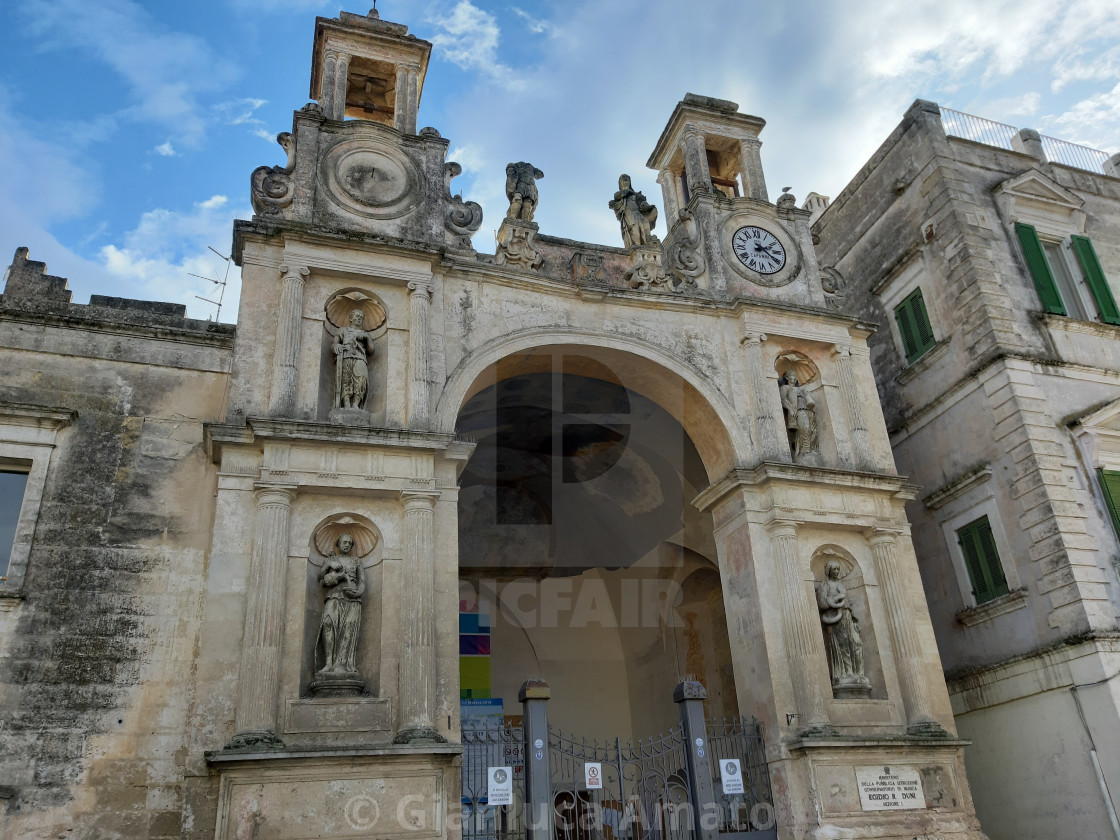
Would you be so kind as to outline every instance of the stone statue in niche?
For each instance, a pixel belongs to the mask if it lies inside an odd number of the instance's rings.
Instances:
[[[331,347],[336,362],[331,410],[328,416],[331,421],[355,425],[369,425],[369,417],[366,407],[370,389],[369,361],[374,351],[374,341],[385,321],[384,309],[371,299],[353,294],[336,296],[328,303],[325,328],[333,340]]]
[[[806,386],[800,384],[796,372],[792,370],[785,373],[780,382],[780,395],[790,439],[791,450],[795,460],[819,453],[818,426],[814,400]]]
[[[527,162],[508,163],[506,170],[507,177],[506,186],[506,195],[510,202],[510,206],[506,218],[530,222],[532,221],[538,201],[536,181],[544,177],[544,173]]]
[[[608,205],[614,212],[621,225],[624,247],[631,249],[647,245],[655,244],[659,241],[651,232],[655,226],[658,214],[657,208],[648,201],[642,192],[633,190],[630,175],[624,174],[619,177],[619,189]]]
[[[825,566],[824,580],[815,583],[816,597],[824,632],[834,695],[839,698],[868,697],[871,689],[870,682],[864,673],[863,645],[858,622],[852,612],[846,588],[841,581],[842,566],[837,560],[829,560]]]

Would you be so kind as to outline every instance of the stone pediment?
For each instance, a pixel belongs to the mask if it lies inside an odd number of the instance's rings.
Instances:
[[[1000,183],[993,191],[993,195],[1009,221],[1043,226],[1082,229],[1084,224],[1083,200],[1077,195],[1054,181],[1038,169],[1034,169]]]
[[[1111,402],[1069,423],[1069,427],[1085,453],[1089,464],[1093,467],[1098,467],[1104,463],[1115,464],[1120,463],[1120,399]]]

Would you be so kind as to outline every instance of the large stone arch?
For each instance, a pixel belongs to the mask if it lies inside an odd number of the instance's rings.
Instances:
[[[465,356],[450,374],[437,404],[436,425],[439,431],[453,433],[459,410],[471,396],[502,378],[498,370],[498,363],[509,357],[529,353],[570,352],[574,354],[594,354],[596,361],[624,375],[625,385],[661,406],[677,420],[692,439],[712,482],[736,466],[752,463],[757,458],[749,431],[734,406],[710,379],[693,367],[652,344],[634,338],[572,329],[534,329],[507,335],[484,344]]]

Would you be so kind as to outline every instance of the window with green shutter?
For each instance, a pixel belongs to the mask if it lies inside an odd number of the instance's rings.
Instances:
[[[1120,535],[1120,471],[1098,469],[1099,478],[1105,500],[1118,535]]]
[[[933,347],[936,343],[925,306],[920,287],[910,293],[895,309],[895,317],[903,344],[907,363],[911,364]]]
[[[1045,255],[1036,230],[1033,226],[1020,223],[1015,223],[1015,231],[1020,243],[1027,266],[1042,303],[1044,311],[1051,314],[1068,315],[1064,305]]]
[[[1092,244],[1088,237],[1073,235],[1071,239],[1073,249],[1085,280],[1096,305],[1101,321],[1109,324],[1120,325],[1120,313]]]
[[[977,606],[1010,592],[996,547],[993,533],[986,515],[960,528],[956,533],[966,565]]]

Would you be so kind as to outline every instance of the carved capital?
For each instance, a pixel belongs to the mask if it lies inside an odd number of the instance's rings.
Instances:
[[[902,533],[901,529],[878,528],[869,528],[864,531],[864,535],[871,547],[874,548],[881,546],[888,547],[895,545],[898,538]]]
[[[740,334],[740,345],[751,345],[761,347],[761,343],[767,339],[767,335],[763,333],[743,325]]]
[[[402,490],[400,494],[406,514],[417,512],[431,512],[441,495],[440,491],[422,490]]]
[[[280,264],[279,271],[284,279],[298,280],[302,283],[309,276],[310,272],[308,267],[301,265]]]
[[[767,531],[772,538],[787,538],[792,539],[796,537],[798,527],[801,523],[793,520],[783,519],[775,519],[765,525]]]
[[[406,283],[410,298],[416,296],[422,296],[430,301],[433,291],[431,283],[427,281],[413,280]]]
[[[851,358],[851,349],[850,345],[844,344],[835,344],[831,351],[833,358],[837,358],[839,360],[846,360]]]
[[[259,482],[254,485],[254,495],[257,502],[258,508],[269,507],[277,507],[290,508],[298,490],[297,485],[277,484]]]

